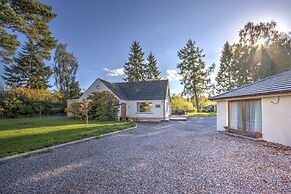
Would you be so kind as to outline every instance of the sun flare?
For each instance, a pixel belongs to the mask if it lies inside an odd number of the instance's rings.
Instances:
[[[268,40],[268,38],[259,38],[255,44],[257,46],[262,46],[266,44]]]

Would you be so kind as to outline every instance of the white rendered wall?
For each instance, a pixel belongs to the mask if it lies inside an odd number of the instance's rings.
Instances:
[[[165,118],[169,118],[171,115],[171,110],[172,112],[171,107],[171,101],[169,97],[167,98],[166,99],[164,103],[165,109]]]
[[[87,98],[94,92],[110,91],[105,84],[98,79],[96,79],[93,83],[84,93],[80,98],[82,100]],[[97,85],[100,88],[98,89],[97,90]]]
[[[228,122],[228,106],[227,108],[228,104],[227,101],[218,101],[217,104],[217,130],[220,131],[225,131],[224,127],[227,126]]]
[[[266,98],[262,98],[262,135],[264,140],[272,142],[279,143],[284,145],[291,146],[291,96],[281,96],[278,104],[274,104],[270,101],[273,101],[274,103],[278,102],[278,98],[276,97]]]
[[[126,113],[127,111],[127,116],[131,118],[158,118],[162,119],[164,114],[164,101],[162,100],[139,100],[137,101],[128,101],[126,102],[127,108]],[[137,110],[137,102],[152,102],[152,112],[148,113],[139,113]],[[160,105],[160,108],[156,108],[157,103],[158,104]]]
[[[84,93],[80,98],[80,100],[83,100],[87,98],[94,92],[99,92],[108,91],[112,92],[103,82],[98,79],[96,79],[93,83]],[[121,106],[119,106],[118,118],[119,116],[120,118],[121,112]],[[114,94],[117,98],[119,101],[119,103],[122,103],[126,101],[121,100]],[[98,85],[98,89],[97,87]]]

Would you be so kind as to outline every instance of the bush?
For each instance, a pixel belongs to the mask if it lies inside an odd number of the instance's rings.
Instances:
[[[195,111],[195,110],[191,102],[188,102],[187,99],[183,98],[182,96],[174,95],[173,95],[171,100],[172,104],[172,112],[175,114],[179,114],[183,112],[184,115],[186,113],[184,112],[191,111]]]
[[[16,88],[12,88],[8,90],[0,90],[0,104],[2,115],[0,112],[0,116],[5,117],[11,118],[25,116],[30,116],[46,114],[52,114],[59,113],[63,112],[64,108],[64,103],[61,96],[58,92],[51,92],[47,90],[41,89],[38,90],[20,87]]]
[[[92,120],[93,119],[100,121],[112,121],[117,119],[118,110],[118,106],[119,104],[118,100],[112,93],[107,91],[102,91],[104,92],[96,92],[89,96],[88,100],[90,101],[90,105],[89,116]]]

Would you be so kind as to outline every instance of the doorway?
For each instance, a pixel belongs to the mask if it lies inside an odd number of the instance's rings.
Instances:
[[[120,116],[121,120],[126,120],[126,103],[121,103],[121,118]]]

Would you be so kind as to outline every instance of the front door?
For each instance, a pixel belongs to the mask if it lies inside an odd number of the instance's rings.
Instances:
[[[122,120],[126,120],[126,103],[121,103],[121,118]]]

